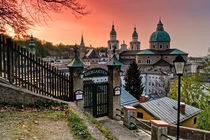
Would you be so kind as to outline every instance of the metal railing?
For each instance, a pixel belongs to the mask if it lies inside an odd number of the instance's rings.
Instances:
[[[116,116],[118,116],[122,119],[124,119],[124,116],[119,115],[121,114],[116,114]],[[122,114],[124,113],[122,110],[118,109],[115,110],[118,111]]]
[[[150,126],[142,121],[138,119],[137,119],[133,116],[130,117],[133,118],[137,121],[146,126],[150,129],[151,129],[151,126]]]
[[[166,137],[167,139],[174,140],[172,138],[167,135],[163,134],[161,134],[161,136]]]
[[[150,133],[141,127],[137,125],[132,122],[130,123],[132,124],[146,133],[150,135],[152,134]]]
[[[39,58],[27,49],[21,47],[17,44],[10,38],[5,37],[5,36],[0,34],[0,77],[4,78],[4,79],[9,81],[10,83],[27,89],[38,94],[44,95],[56,98],[67,101],[73,100],[70,98],[73,98],[73,94],[71,90],[72,84],[70,76],[60,71],[56,68],[45,62],[40,58]]]

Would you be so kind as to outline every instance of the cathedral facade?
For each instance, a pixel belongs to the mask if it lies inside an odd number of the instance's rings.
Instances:
[[[126,65],[129,65],[132,61],[136,61],[137,64],[145,71],[156,68],[156,69],[160,69],[168,71],[174,71],[173,68],[173,61],[176,57],[177,55],[181,55],[186,61],[187,59],[188,54],[180,50],[173,48],[172,50],[170,46],[171,39],[169,34],[165,31],[161,20],[160,19],[157,25],[156,30],[156,31],[151,34],[149,42],[149,48],[144,50],[141,49],[140,42],[138,39],[138,34],[136,30],[136,27],[134,27],[134,30],[132,34],[132,39],[130,43],[130,47],[128,48],[124,41],[120,49],[119,46],[119,42],[117,39],[117,34],[115,30],[114,25],[112,25],[112,29],[110,33],[110,39],[108,42],[108,52],[107,50],[108,55],[108,59],[110,59],[113,55],[113,49],[115,46],[116,50],[116,55],[119,60]]]

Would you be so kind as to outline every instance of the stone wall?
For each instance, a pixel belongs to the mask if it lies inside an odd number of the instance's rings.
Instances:
[[[190,140],[209,140],[210,138],[210,131],[208,131],[192,128],[180,126],[180,138]],[[170,125],[168,128],[168,135],[171,136],[176,137],[177,127],[176,125]],[[144,125],[139,122],[137,122],[135,123],[143,128],[143,129],[151,131],[150,130],[150,129]],[[150,121],[146,120],[140,120],[142,121],[150,126],[151,126],[151,125]]]
[[[46,102],[51,100],[64,103],[69,103],[64,101],[63,101],[46,96],[37,94],[33,92],[27,90],[10,84],[5,82],[3,83],[2,84],[2,80],[0,80],[0,102],[13,103],[31,104],[35,104],[37,102]]]

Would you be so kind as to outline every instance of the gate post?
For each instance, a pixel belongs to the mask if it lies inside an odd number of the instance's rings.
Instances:
[[[84,102],[83,97],[84,99],[83,90],[83,76],[82,78],[83,70],[85,65],[81,62],[77,55],[77,48],[73,48],[75,49],[75,55],[74,59],[66,66],[69,68],[70,79],[71,83],[70,90],[71,91],[70,96],[70,101],[75,101],[76,105],[82,110],[84,109]]]
[[[120,99],[121,93],[121,82],[120,75],[121,67],[123,64],[119,61],[117,59],[115,55],[115,48],[113,51],[113,56],[107,64],[108,68],[108,72],[109,74],[108,79],[109,87],[108,85],[109,90],[108,95],[108,115],[111,119],[115,119],[120,120],[120,119],[116,114],[120,112],[115,109],[119,109],[121,108],[120,103],[121,103]]]

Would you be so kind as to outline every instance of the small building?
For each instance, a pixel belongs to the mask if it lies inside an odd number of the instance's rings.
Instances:
[[[150,120],[154,120],[154,119],[158,120],[159,119],[164,121],[170,124],[177,124],[177,101],[167,97],[163,97],[158,99],[142,103],[140,103],[140,105],[135,108],[137,108],[135,116],[139,119]],[[195,128],[197,126],[198,122],[198,116],[201,111],[201,110],[192,106],[185,104],[181,103],[180,112],[180,123],[182,126],[191,127]]]
[[[98,54],[95,49],[92,48],[90,49],[89,50],[85,55],[82,60],[83,60],[83,61],[85,65],[98,64],[100,60],[100,56]]]
[[[125,87],[121,87],[121,106],[138,106],[140,103],[138,100],[127,91],[123,88]]]

